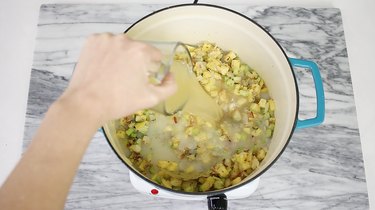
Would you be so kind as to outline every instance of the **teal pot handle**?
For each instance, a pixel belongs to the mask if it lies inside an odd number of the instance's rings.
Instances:
[[[320,125],[324,121],[325,115],[325,101],[322,78],[320,74],[319,69],[316,63],[311,61],[299,59],[292,58],[288,58],[293,67],[298,67],[310,70],[312,74],[315,86],[316,95],[317,103],[317,109],[316,115],[314,118],[302,120],[297,119],[296,129],[302,128],[306,128],[315,126]]]

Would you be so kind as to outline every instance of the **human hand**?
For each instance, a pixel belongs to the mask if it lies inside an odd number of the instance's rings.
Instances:
[[[76,104],[93,115],[97,115],[98,122],[102,124],[109,120],[123,117],[142,109],[154,106],[171,95],[177,90],[177,86],[173,78],[169,74],[160,85],[154,85],[149,83],[148,72],[154,70],[159,66],[162,55],[157,49],[144,43],[131,40],[125,34],[114,35],[108,33],[103,34],[93,35],[88,38],[83,48],[78,62],[68,87],[60,99]]]

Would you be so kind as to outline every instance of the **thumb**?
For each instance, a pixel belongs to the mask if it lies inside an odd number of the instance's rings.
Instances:
[[[168,73],[160,85],[154,86],[154,90],[160,101],[163,101],[176,92],[178,88],[177,84],[172,74],[170,73]]]

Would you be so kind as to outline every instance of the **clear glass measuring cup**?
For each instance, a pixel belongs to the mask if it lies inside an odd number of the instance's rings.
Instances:
[[[183,81],[187,78],[190,78],[194,76],[192,69],[192,62],[190,54],[188,49],[186,45],[180,42],[165,42],[145,41],[146,43],[151,45],[160,50],[163,56],[161,63],[157,71],[149,71],[149,78],[151,83],[156,85],[160,84],[168,73],[171,72],[174,74],[178,89],[176,93],[164,101],[155,106],[150,109],[158,112],[165,115],[172,115],[181,110],[182,110],[188,101],[190,96],[188,84]]]

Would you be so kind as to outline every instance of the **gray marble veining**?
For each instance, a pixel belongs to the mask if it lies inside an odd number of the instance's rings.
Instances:
[[[368,201],[366,183],[351,80],[340,11],[334,8],[325,8],[313,9],[282,7],[253,7],[242,4],[240,5],[225,5],[253,19],[266,28],[280,43],[290,57],[309,59],[318,63],[323,78],[326,98],[326,120],[322,126],[296,131],[286,150],[280,158],[261,178],[260,186],[255,193],[246,199],[230,200],[230,209],[368,209]],[[67,85],[85,37],[92,33],[105,32],[121,33],[134,22],[145,15],[169,5],[165,4],[132,4],[110,5],[48,4],[41,7],[38,28],[37,42],[35,50],[30,85],[24,139],[26,148],[48,107],[62,92]],[[129,183],[128,170],[112,151],[101,133],[97,132],[83,159],[66,203],[66,209],[206,209],[206,201],[180,201],[152,197],[140,194]],[[311,117],[315,112],[315,98],[310,74],[303,70],[296,69],[301,95],[300,117]]]

